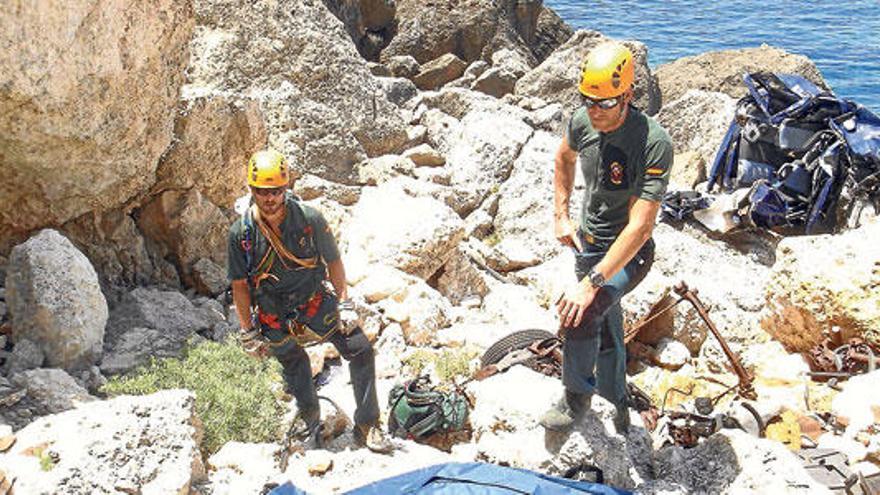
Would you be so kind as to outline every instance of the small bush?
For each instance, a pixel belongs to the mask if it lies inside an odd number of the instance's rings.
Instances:
[[[403,359],[403,363],[408,367],[410,372],[416,376],[431,372],[433,367],[433,373],[441,383],[450,383],[457,379],[463,379],[471,376],[470,362],[480,353],[472,349],[446,349],[439,353],[425,349],[418,349]]]
[[[454,349],[450,350],[445,350],[435,358],[435,369],[440,380],[444,382],[451,382],[458,378],[466,378],[471,375],[470,362],[479,354],[477,351],[465,349]]]
[[[113,377],[101,390],[108,395],[146,395],[165,389],[185,388],[194,392],[196,396],[196,411],[203,424],[204,432],[202,451],[207,454],[212,454],[229,441],[254,442],[274,441],[280,429],[283,409],[273,392],[272,384],[280,381],[279,373],[280,367],[275,359],[268,357],[260,361],[245,354],[232,338],[223,343],[203,342],[186,350],[182,358],[153,359],[149,365],[140,368],[125,376]]]
[[[423,374],[426,370],[426,368],[434,362],[434,353],[429,350],[423,349],[417,349],[417,350],[405,357],[404,357],[402,361],[404,365],[410,368],[411,373],[417,376]]]

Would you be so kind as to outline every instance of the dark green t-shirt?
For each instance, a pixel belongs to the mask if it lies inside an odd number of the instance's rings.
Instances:
[[[569,146],[578,153],[583,176],[585,180],[586,192],[580,218],[580,228],[595,239],[596,245],[609,246],[628,223],[629,199],[633,197],[660,202],[666,190],[673,161],[673,147],[669,135],[655,120],[631,106],[627,117],[621,127],[609,133],[598,132],[592,128],[586,109],[582,107],[575,111],[568,124],[567,135]]]
[[[312,207],[299,202],[289,193],[285,200],[287,212],[280,226],[282,241],[287,249],[300,258],[308,258],[318,255],[321,261],[315,268],[304,268],[288,260],[289,269],[285,269],[279,259],[275,261],[268,272],[272,277],[263,278],[260,282],[255,294],[256,302],[265,313],[282,314],[292,304],[299,304],[309,297],[326,277],[325,263],[337,261],[340,257],[335,240],[322,214]],[[247,268],[244,243],[245,239],[243,218],[239,218],[230,227],[228,237],[228,264],[227,277],[231,280],[247,279]],[[262,234],[256,224],[252,221],[251,240],[252,261],[254,268],[262,260],[269,246],[268,242]]]

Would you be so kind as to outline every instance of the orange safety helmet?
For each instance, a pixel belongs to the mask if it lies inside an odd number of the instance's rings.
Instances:
[[[618,42],[605,42],[591,50],[583,64],[579,89],[580,93],[587,97],[598,100],[617,97],[625,92],[632,86],[634,79],[634,62],[632,53],[628,48]]]
[[[247,170],[247,180],[249,186],[257,188],[268,188],[285,187],[289,185],[289,173],[287,159],[279,152],[271,148],[264,150],[258,151],[252,155],[248,163]]]

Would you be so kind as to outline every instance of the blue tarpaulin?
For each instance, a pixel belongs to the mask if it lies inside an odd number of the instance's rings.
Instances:
[[[483,463],[445,463],[424,468],[372,483],[348,492],[347,495],[381,495],[404,494],[453,495],[502,495],[515,494],[560,495],[585,494],[598,495],[626,495],[630,492],[613,488],[605,485],[550,476],[523,469],[512,468]],[[289,482],[272,491],[270,495],[308,495]]]

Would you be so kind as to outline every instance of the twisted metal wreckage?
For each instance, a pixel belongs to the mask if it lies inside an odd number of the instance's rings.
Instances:
[[[649,347],[634,340],[647,326],[685,301],[691,305],[718,343],[738,381],[711,397],[695,397],[691,403],[681,404],[678,409],[667,408],[668,399],[673,392],[690,398],[693,392],[671,387],[666,390],[659,409],[653,402],[650,396],[631,383],[627,383],[630,405],[639,412],[656,448],[673,445],[691,448],[722,429],[741,429],[760,438],[768,437],[785,444],[796,453],[811,476],[837,494],[864,495],[880,494],[880,474],[868,477],[850,472],[845,455],[834,450],[816,448],[816,438],[826,431],[840,433],[845,427],[845,419],[826,413],[797,417],[789,413],[769,418],[762,417],[753,401],[758,400],[753,383],[755,378],[741,363],[709,316],[709,310],[698,297],[698,292],[682,281],[671,290],[677,297],[670,303],[665,292],[642,318],[626,329],[624,339],[632,358],[650,360]],[[562,338],[544,330],[523,330],[509,335],[497,342],[486,351],[474,379],[481,380],[521,364],[545,375],[560,377],[562,364]],[[807,373],[810,377],[839,390],[837,383],[856,374],[873,371],[880,362],[880,351],[872,344],[860,339],[851,339],[845,342],[830,337],[806,355],[813,371]],[[721,399],[733,392],[735,396],[724,411],[717,411]]]

